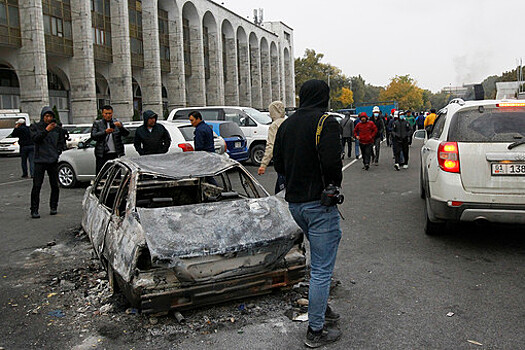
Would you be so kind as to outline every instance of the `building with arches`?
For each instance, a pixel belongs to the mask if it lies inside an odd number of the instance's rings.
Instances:
[[[144,109],[151,109],[162,115],[175,108],[193,106],[236,105],[265,109],[273,100],[282,100],[288,108],[295,107],[295,92],[293,30],[281,22],[265,22],[258,25],[212,1],[201,0],[0,0],[0,109],[19,109],[29,113],[32,120],[38,119],[42,105],[56,106],[62,121],[73,123],[89,122],[96,118],[98,107],[111,103],[119,119],[130,120]]]

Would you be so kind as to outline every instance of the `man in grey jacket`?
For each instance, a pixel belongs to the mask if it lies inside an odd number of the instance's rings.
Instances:
[[[342,148],[343,152],[342,157],[344,160],[345,152],[345,145],[347,144],[348,149],[348,153],[347,158],[351,158],[352,152],[352,143],[354,131],[354,122],[351,118],[350,115],[346,115],[342,122],[342,130],[343,128],[342,137]]]
[[[103,119],[94,121],[91,132],[91,138],[97,142],[95,147],[96,167],[97,175],[107,161],[123,156],[125,154],[124,147],[121,137],[129,135],[129,131],[123,126],[121,122],[113,118],[113,108],[108,105],[102,107],[102,113]]]

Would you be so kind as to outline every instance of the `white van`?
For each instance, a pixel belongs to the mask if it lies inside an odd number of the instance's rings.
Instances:
[[[29,115],[26,113],[22,113],[18,110],[0,110],[0,155],[19,155],[20,149],[18,143],[18,138],[9,137],[15,126],[16,121],[21,118],[26,119],[26,125],[29,126],[30,122]]]
[[[272,122],[270,116],[264,114],[253,108],[247,107],[221,106],[211,106],[209,107],[193,107],[176,109],[171,111],[167,121],[184,120],[188,120],[189,114],[193,111],[199,111],[202,115],[204,120],[233,121],[240,127],[246,138],[250,156],[250,161],[254,164],[259,166],[264,156],[269,127]]]

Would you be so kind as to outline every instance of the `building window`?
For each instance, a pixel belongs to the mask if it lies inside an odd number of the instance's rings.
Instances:
[[[286,42],[287,41],[290,45],[291,41],[291,37],[290,33],[284,32]]]
[[[132,65],[142,67],[143,65],[143,43],[142,20],[142,6],[140,0],[129,0],[128,3],[129,18],[130,28],[130,42],[132,58]]]
[[[190,27],[189,20],[185,18],[183,20],[183,44],[184,54],[185,74],[188,75],[188,76],[192,74],[192,65],[191,54],[190,31]]]
[[[0,0],[0,26],[19,28],[19,16],[18,1],[6,0]]]
[[[227,82],[228,80],[228,70],[227,51],[227,39],[225,34],[223,32],[222,37],[222,53],[223,69],[223,73],[224,81]]]
[[[210,56],[209,35],[209,31],[208,27],[204,26],[203,27],[203,43],[204,59],[205,79],[210,79],[211,75],[210,70]]]
[[[160,52],[161,66],[162,71],[169,71],[170,69],[169,63],[170,59],[169,38],[169,31],[168,12],[161,9],[159,9],[158,12],[159,37]]]
[[[95,59],[110,62],[112,61],[111,38],[111,27],[110,4],[110,0],[91,0],[92,8],[92,18],[93,38]]]
[[[46,44],[46,51],[63,56],[72,56],[73,52],[71,14],[70,0],[42,0],[43,20]]]

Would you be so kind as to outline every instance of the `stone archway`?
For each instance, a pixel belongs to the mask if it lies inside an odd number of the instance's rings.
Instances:
[[[271,68],[271,81],[272,101],[281,100],[280,82],[279,67],[279,55],[278,51],[277,46],[273,41],[270,46]]]
[[[183,33],[183,49],[186,95],[186,104],[189,106],[201,106],[205,104],[205,88],[203,64],[202,35],[202,23],[195,5],[189,1],[184,4],[182,9]]]
[[[68,78],[64,71],[57,67],[48,64],[47,78],[48,82],[49,104],[51,108],[56,108],[59,114],[60,121],[65,124],[73,122],[70,113],[71,96],[69,79]]]
[[[0,109],[20,109],[20,89],[18,77],[14,68],[7,64],[0,63]]]
[[[272,101],[272,87],[271,78],[272,72],[271,65],[270,52],[269,45],[267,39],[263,37],[261,40],[260,47],[261,74],[262,88],[262,98],[264,109],[268,108]]]

